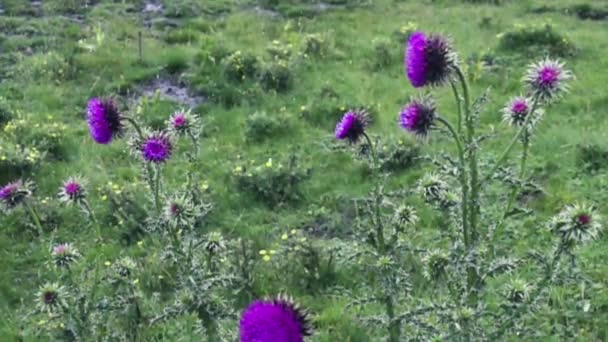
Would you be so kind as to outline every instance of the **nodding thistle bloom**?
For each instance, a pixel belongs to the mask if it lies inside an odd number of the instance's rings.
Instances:
[[[364,110],[352,110],[345,113],[343,117],[338,123],[335,130],[335,135],[336,139],[340,140],[347,139],[352,143],[357,143],[362,136],[365,132],[365,129],[369,122],[369,118],[368,113]]]
[[[161,131],[157,131],[148,135],[140,144],[140,150],[144,161],[154,163],[162,163],[166,161],[170,158],[172,151],[172,142],[169,136],[165,133]]]
[[[449,264],[449,260],[448,256],[445,252],[438,250],[430,250],[423,258],[424,268],[423,273],[424,277],[428,280],[434,281],[438,280],[445,275],[446,269]]]
[[[47,283],[40,288],[37,294],[38,300],[36,305],[39,310],[45,312],[52,313],[67,307],[66,302],[66,296],[64,287],[60,286],[56,283]]]
[[[80,256],[78,250],[68,243],[63,243],[65,244],[60,244],[53,247],[52,252],[52,256],[56,266],[59,267],[69,267],[71,263],[77,260]]]
[[[406,105],[402,108],[399,114],[399,125],[405,130],[414,134],[419,137],[425,137],[428,133],[434,124],[436,116],[436,108],[434,102],[429,98],[422,98],[418,99],[413,99]]]
[[[243,313],[240,322],[240,342],[302,342],[306,336],[310,336],[312,332],[309,315],[306,311],[302,309],[289,298],[284,296],[279,296],[278,298],[270,300],[256,300],[247,307]]]
[[[186,111],[176,111],[169,119],[168,122],[168,128],[170,132],[179,135],[190,135],[194,137],[198,136],[200,128],[198,119],[190,110]]]
[[[547,58],[529,66],[523,80],[529,91],[531,97],[538,97],[539,100],[545,102],[550,102],[560,97],[565,92],[570,88],[566,82],[574,77],[571,71],[564,69],[564,63],[560,61]]]
[[[225,248],[225,243],[222,235],[218,232],[212,232],[207,235],[205,246],[205,248],[209,253],[213,253],[215,254],[221,251]]]
[[[415,32],[410,37],[406,47],[404,64],[407,76],[413,86],[417,88],[427,86],[440,86],[448,82],[451,75],[457,63],[457,57],[450,43],[446,38],[439,35],[432,35],[428,36],[421,32]]]
[[[87,119],[91,137],[99,144],[109,144],[113,138],[122,136],[124,128],[122,122],[123,118],[115,102],[111,99],[92,98],[88,103],[87,110]]]
[[[69,177],[63,184],[60,189],[59,194],[59,199],[64,202],[69,203],[79,203],[84,200],[86,196],[86,192],[82,181],[75,177]]]
[[[552,231],[561,237],[563,241],[569,244],[576,243],[583,243],[598,239],[602,227],[601,222],[601,218],[592,207],[580,204],[575,204],[566,207],[559,213],[555,216],[551,222],[551,227]]]
[[[29,197],[32,195],[34,187],[32,182],[28,181],[17,180],[17,181],[7,184],[0,189],[0,201],[4,204],[6,209],[9,210],[14,208],[25,201]]]
[[[504,292],[504,296],[507,300],[513,304],[519,304],[527,302],[529,299],[531,291],[533,288],[531,285],[520,279],[515,278],[510,280],[506,287]]]
[[[424,200],[428,203],[436,203],[440,204],[444,203],[449,200],[449,192],[448,186],[446,182],[442,180],[440,176],[434,173],[429,173],[422,178],[419,183],[419,190]]]
[[[525,97],[518,96],[511,99],[502,110],[503,114],[503,121],[507,122],[509,125],[514,126],[521,127],[525,122],[532,109],[532,104],[531,100]],[[543,113],[542,109],[536,108],[533,113],[534,117],[530,118],[529,124],[530,128],[533,128],[541,117]]]
[[[175,228],[181,228],[192,227],[195,223],[198,213],[197,214],[198,209],[186,195],[175,195],[166,202],[164,211],[165,221]]]

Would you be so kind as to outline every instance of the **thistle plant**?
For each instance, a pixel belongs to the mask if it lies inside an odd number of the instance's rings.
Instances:
[[[484,105],[489,98],[486,92],[472,102],[468,79],[458,62],[458,57],[449,40],[445,37],[417,32],[411,35],[406,45],[404,63],[406,76],[414,88],[451,86],[457,106],[456,123],[441,115],[430,94],[413,98],[398,112],[398,126],[420,139],[440,131],[447,132],[457,153],[455,158],[446,156],[449,166],[423,175],[414,192],[435,208],[446,214],[450,231],[440,239],[441,244],[430,249],[408,246],[404,237],[416,222],[415,210],[405,205],[395,205],[384,192],[385,175],[378,164],[377,148],[367,131],[367,118],[355,111],[348,111],[336,127],[336,139],[347,139],[352,144],[364,144],[374,176],[375,186],[371,195],[366,198],[358,219],[363,243],[354,254],[364,265],[373,261],[373,267],[363,267],[377,286],[369,287],[370,294],[352,301],[351,305],[380,304],[384,313],[364,319],[376,327],[385,327],[388,342],[403,341],[403,326],[408,325],[409,338],[434,336],[441,339],[483,340],[500,338],[506,334],[520,331],[522,318],[542,305],[548,287],[564,272],[560,262],[563,256],[569,256],[574,266],[575,246],[598,238],[602,226],[600,218],[593,208],[585,205],[569,205],[551,221],[549,226],[556,238],[555,248],[547,252],[534,252],[527,257],[513,258],[500,243],[505,241],[505,226],[518,194],[525,183],[527,162],[532,139],[547,106],[556,102],[568,91],[567,81],[574,77],[561,62],[547,58],[530,65],[523,79],[526,95],[513,97],[503,109],[503,120],[517,131],[496,160],[490,164],[479,156],[480,144],[487,138],[477,132]],[[538,263],[542,275],[536,283],[513,277],[502,293],[505,300],[503,323],[489,325],[493,313],[485,307],[483,297],[492,290],[487,287],[488,280],[506,273],[517,273],[517,266]],[[522,152],[516,179],[498,217],[492,217],[494,207],[486,203],[483,191],[505,166],[517,144],[521,146]],[[404,263],[412,258],[419,259],[423,266],[424,279],[435,286],[427,287],[435,291],[432,303],[423,305],[408,296],[411,284],[409,272]]]
[[[0,203],[2,203],[4,211],[11,211],[21,205],[26,209],[32,220],[39,236],[42,234],[43,230],[40,217],[36,210],[30,201],[35,187],[33,182],[29,181],[18,180],[7,184],[0,188]]]

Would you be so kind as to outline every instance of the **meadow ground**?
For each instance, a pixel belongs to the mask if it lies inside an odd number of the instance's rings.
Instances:
[[[343,308],[361,289],[356,267],[336,266],[326,253],[312,268],[303,261],[314,257],[283,253],[288,245],[314,246],[310,250],[324,250],[354,242],[354,201],[373,189],[368,166],[345,145],[334,141],[334,126],[346,109],[366,107],[373,118],[369,133],[383,142],[383,164],[391,172],[386,191],[408,191],[433,165],[428,157],[455,150],[447,136],[435,133],[423,142],[402,131],[396,124],[398,111],[410,95],[417,94],[403,74],[403,51],[407,37],[416,29],[447,34],[454,43],[475,95],[489,88],[489,104],[480,114],[480,131],[489,136],[481,152],[491,161],[515,132],[502,122],[501,109],[510,96],[521,93],[521,79],[529,63],[546,55],[561,58],[577,77],[561,103],[548,107],[531,146],[529,191],[519,198],[518,205],[536,216],[521,215],[513,224],[508,255],[516,256],[552,243],[544,223],[567,203],[582,200],[595,204],[607,216],[608,127],[606,82],[608,75],[608,4],[603,1],[566,0],[460,1],[337,0],[325,2],[254,0],[180,0],[147,2],[142,0],[49,1],[0,0],[0,182],[4,184],[20,177],[33,179],[37,186],[35,204],[44,222],[41,236],[32,235],[27,213],[20,209],[0,216],[0,336],[33,340],[34,323],[25,318],[42,283],[63,279],[51,265],[50,248],[58,242],[72,242],[82,253],[81,263],[102,268],[127,255],[141,261],[140,294],[145,298],[167,298],[172,289],[148,260],[166,248],[137,221],[136,203],[148,203],[140,163],[129,155],[126,139],[104,146],[92,142],[84,117],[88,99],[97,96],[113,96],[124,110],[137,115],[149,128],[161,129],[172,112],[191,107],[205,125],[197,158],[184,157],[187,142],[175,147],[175,158],[163,168],[165,189],[183,186],[189,172],[213,209],[198,228],[201,235],[220,231],[226,239],[241,238],[252,241],[252,288],[230,300],[237,314],[255,296],[287,292],[314,313],[315,341],[378,341],[384,332],[363,326],[357,320],[360,311]],[[552,305],[534,321],[546,339],[608,340],[608,253],[605,236],[581,248],[576,265],[598,285],[592,298],[585,296],[586,288],[552,288]],[[59,204],[55,196],[64,179],[78,174],[88,181],[88,198],[99,223],[86,223],[78,209]],[[417,198],[404,199],[419,208],[420,224],[406,236],[411,244],[423,248],[435,244],[443,220]],[[150,340],[166,333],[166,340],[196,338],[195,332],[174,333],[182,324],[168,322],[165,326],[145,328],[140,340]],[[442,116],[455,121],[456,109],[449,86],[434,91]],[[430,289],[418,288],[408,295],[423,302],[429,300]],[[491,185],[486,201],[500,200],[504,187]],[[422,266],[413,260],[409,271],[415,284],[422,276]],[[575,296],[584,309],[575,309],[567,299]],[[486,303],[491,307],[498,299],[489,292]],[[533,270],[523,271],[522,277],[534,277]],[[499,288],[502,281],[499,277],[489,286]],[[117,206],[128,214],[116,215]]]

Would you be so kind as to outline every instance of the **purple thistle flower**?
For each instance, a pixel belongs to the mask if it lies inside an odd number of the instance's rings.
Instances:
[[[335,130],[335,135],[336,139],[340,140],[347,139],[352,143],[356,143],[361,137],[365,132],[365,129],[369,122],[369,118],[367,112],[364,110],[356,111],[352,110],[345,113],[343,117],[337,124]]]
[[[532,105],[531,100],[525,97],[519,96],[511,99],[505,106],[502,111],[503,113],[503,121],[507,122],[509,125],[521,127],[525,123],[526,119],[530,113]],[[535,117],[531,118],[529,122],[530,128],[533,128],[544,112],[540,109],[536,108],[534,113]]]
[[[78,250],[68,243],[65,243],[54,246],[52,250],[52,256],[57,267],[69,267],[71,263],[77,260],[80,256]]]
[[[169,118],[168,123],[168,128],[169,132],[179,135],[189,134],[192,137],[197,137],[200,132],[200,128],[199,121],[197,116],[188,111],[181,110],[176,112]]]
[[[74,177],[69,177],[63,184],[60,189],[59,193],[59,197],[61,201],[75,203],[81,201],[86,197],[86,193],[85,188],[82,182],[78,178]]]
[[[114,137],[122,136],[123,130],[122,117],[114,100],[108,99],[93,98],[88,102],[87,111],[87,119],[90,133],[93,140],[100,144],[109,144]]]
[[[405,130],[414,134],[419,137],[425,137],[428,133],[434,124],[436,116],[436,110],[434,102],[429,98],[422,98],[418,99],[413,99],[406,105],[402,108],[399,114],[399,125]]]
[[[168,135],[163,132],[158,131],[152,133],[141,143],[140,147],[142,155],[145,161],[155,163],[161,163],[166,161],[170,158],[172,151],[172,143]]]
[[[423,32],[415,32],[410,37],[406,47],[404,63],[407,76],[413,86],[417,88],[427,86],[425,85],[440,86],[447,82],[456,64],[457,58],[450,44],[447,39],[439,35],[431,35],[427,37]]]
[[[312,335],[308,314],[302,310],[288,298],[280,297],[273,300],[255,300],[243,313],[240,322],[240,342],[302,342],[306,336]]]
[[[527,86],[531,96],[533,97],[537,97],[544,102],[550,102],[560,97],[563,93],[568,91],[569,87],[566,82],[574,77],[571,71],[565,69],[563,62],[547,58],[531,65],[530,65],[523,80]]]
[[[25,199],[31,195],[33,191],[33,185],[30,181],[23,182],[22,180],[18,180],[7,184],[0,189],[0,202],[4,203],[6,209],[11,209],[22,203]]]

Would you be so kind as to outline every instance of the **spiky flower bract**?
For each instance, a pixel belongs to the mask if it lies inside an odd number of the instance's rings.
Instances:
[[[437,174],[433,173],[428,173],[420,180],[419,185],[419,190],[424,200],[428,203],[443,203],[449,199],[449,191],[447,183]]]
[[[514,304],[519,304],[527,302],[529,300],[530,294],[533,288],[531,285],[522,280],[518,278],[515,278],[510,280],[507,284],[503,296],[510,302]]]
[[[65,244],[60,244],[53,247],[52,251],[52,255],[54,262],[57,267],[69,267],[71,263],[77,260],[80,256],[80,252],[69,243],[63,243]]]
[[[79,203],[86,198],[86,192],[84,184],[79,178],[75,177],[70,177],[65,181],[61,187],[58,195],[60,200],[66,203]]]
[[[527,87],[531,97],[536,97],[543,102],[550,102],[560,97],[563,93],[568,91],[569,87],[567,81],[574,77],[571,71],[564,69],[564,63],[558,60],[553,60],[546,58],[538,62],[531,64],[528,68],[523,80]]]
[[[199,136],[200,130],[200,125],[199,120],[197,116],[191,113],[191,110],[185,111],[186,110],[181,110],[172,114],[167,123],[168,129],[171,133],[178,135],[189,135],[195,137]]]
[[[2,202],[7,210],[13,209],[27,199],[33,193],[34,187],[32,182],[27,181],[18,180],[5,185],[0,190],[0,202]]]
[[[426,279],[432,281],[438,280],[445,275],[446,268],[449,264],[449,260],[448,256],[445,252],[438,250],[431,250],[423,256],[424,269],[423,274]]]
[[[503,121],[507,123],[512,126],[521,127],[525,122],[532,109],[533,104],[531,100],[528,98],[520,96],[517,96],[508,101],[502,111],[503,113]],[[533,128],[540,119],[543,113],[542,109],[536,108],[535,107],[532,119],[531,117],[529,123],[530,128]]]
[[[197,216],[197,209],[188,196],[182,194],[178,194],[170,198],[165,204],[164,215],[165,221],[175,228],[184,228],[191,227],[195,224]]]
[[[212,232],[207,235],[205,244],[205,248],[209,253],[213,253],[215,254],[219,252],[225,248],[225,243],[222,234],[219,232]]]
[[[87,108],[87,120],[90,134],[94,141],[100,144],[109,144],[113,138],[121,136],[123,132],[123,118],[115,102],[111,99],[92,98],[88,103]]]
[[[404,64],[407,76],[413,86],[417,88],[427,86],[440,86],[448,82],[451,75],[457,63],[457,58],[450,43],[446,38],[439,35],[432,35],[428,36],[422,32],[415,32],[410,37],[406,47]]]
[[[306,336],[310,336],[312,333],[309,316],[307,312],[303,310],[289,298],[280,295],[278,298],[270,300],[257,300],[250,304],[242,314],[239,326],[240,334],[240,342],[302,342]]]
[[[552,219],[551,224],[552,231],[561,237],[564,242],[569,243],[583,243],[597,239],[602,229],[601,217],[592,207],[582,204],[573,204],[566,207]]]
[[[365,132],[365,129],[369,122],[369,116],[365,110],[352,110],[345,113],[342,119],[337,123],[335,131],[335,135],[336,139],[340,140],[347,139],[352,143],[357,143],[362,136]]]
[[[412,98],[411,101],[402,108],[399,114],[399,124],[403,129],[420,137],[425,137],[434,124],[436,116],[436,108],[434,103],[429,97],[423,97],[418,99]]]
[[[64,287],[56,283],[47,283],[41,287],[37,293],[38,300],[36,305],[39,310],[44,312],[53,313],[67,307],[66,302],[66,295]]]
[[[172,142],[169,136],[164,132],[160,131],[156,131],[149,134],[140,144],[140,150],[144,161],[152,163],[163,163],[167,161],[171,156],[172,152]]]

